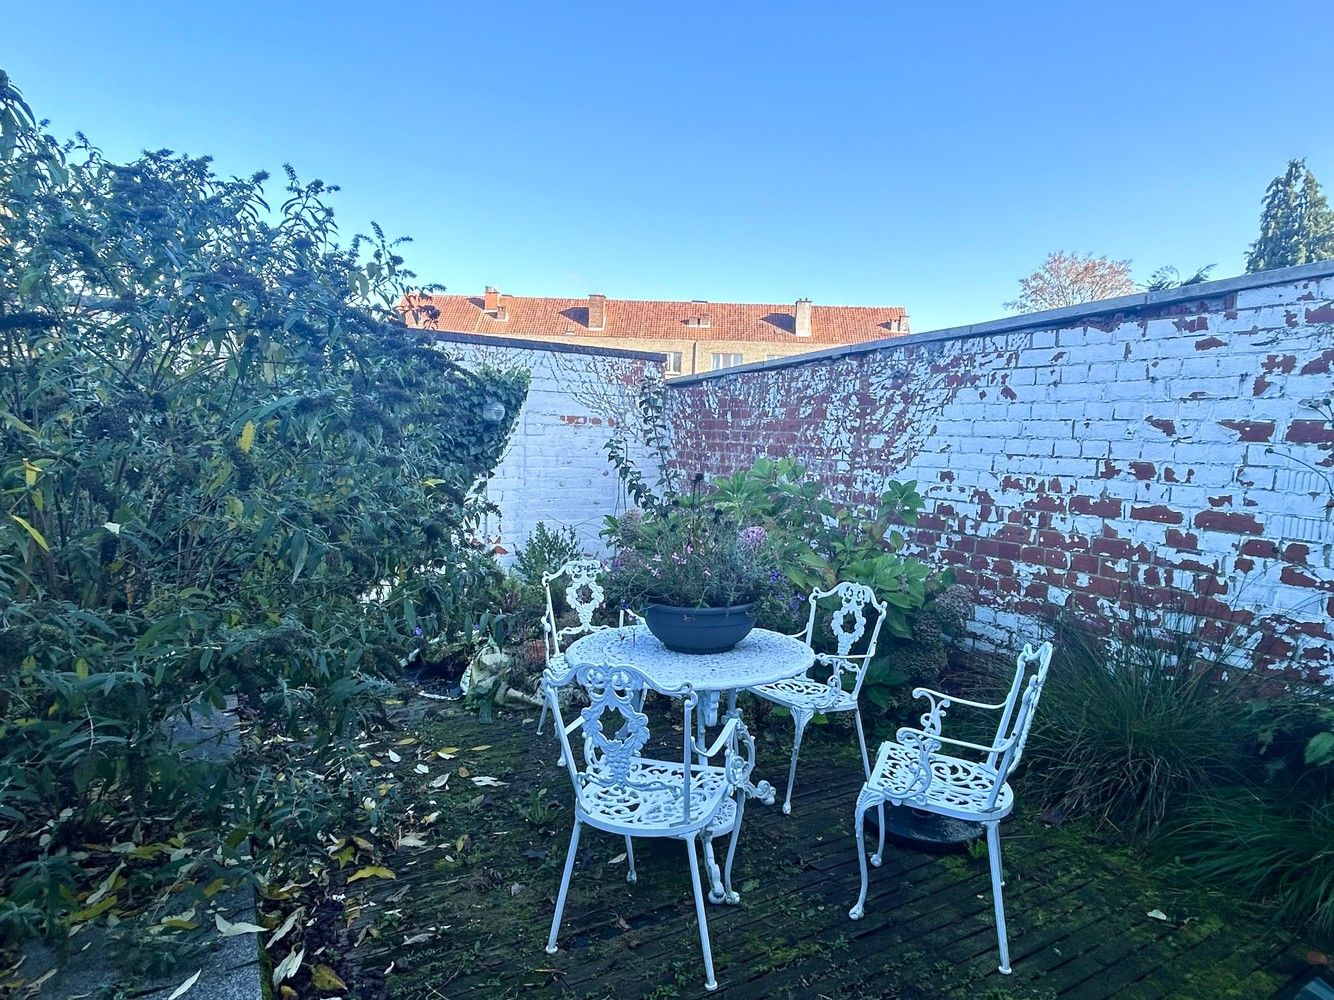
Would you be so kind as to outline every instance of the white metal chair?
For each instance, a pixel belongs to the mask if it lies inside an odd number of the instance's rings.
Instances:
[[[701,843],[711,882],[711,901],[737,903],[740,896],[732,890],[731,875],[746,796],[743,787],[754,765],[754,742],[737,713],[731,712],[713,745],[703,748],[695,738],[691,719],[699,698],[688,685],[668,693],[684,702],[683,748],[680,759],[674,762],[640,756],[649,736],[648,719],[640,709],[646,678],[630,665],[615,663],[577,667],[560,674],[544,671],[543,689],[554,719],[575,793],[575,820],[546,950],[553,954],[583,825],[625,837],[629,882],[636,882],[632,837],[669,837],[686,842],[708,991],[716,987],[701,880],[694,848]],[[568,725],[562,717],[558,689],[573,681],[583,686],[590,701]],[[725,833],[731,833],[724,867],[720,873],[713,854],[712,838]],[[584,768],[577,765],[569,737],[582,728]],[[721,752],[721,765],[707,763]]]
[[[864,814],[873,803],[881,809],[879,841],[871,862],[878,867],[883,860],[884,836],[883,804],[909,807],[960,820],[982,823],[986,827],[994,909],[1001,960],[999,972],[1011,973],[1003,903],[999,824],[1013,809],[1014,796],[1007,779],[1018,766],[1048,672],[1052,651],[1049,641],[1035,650],[1027,644],[1017,659],[1015,676],[1007,697],[998,704],[980,703],[923,688],[914,689],[914,697],[928,698],[929,710],[921,716],[921,728],[899,728],[895,740],[882,743],[871,775],[856,800],[855,825],[861,878],[860,895],[848,915],[855,921],[863,916],[869,876],[864,840]],[[954,704],[1001,713],[995,737],[989,746],[944,737],[941,732],[945,712]],[[979,761],[938,752],[944,744],[985,756]]]
[[[594,614],[605,606],[605,593],[599,580],[605,568],[599,559],[583,558],[568,561],[552,572],[542,574],[546,603],[542,625],[547,669],[561,674],[565,671],[564,648],[568,641],[612,626],[593,623]],[[565,580],[564,599],[577,616],[577,624],[562,627],[558,626],[552,585]],[[536,731],[540,734],[547,715],[548,707],[544,697]],[[628,613],[622,609],[617,616],[618,625],[624,625]],[[630,617],[639,618],[630,611]]]
[[[840,582],[828,591],[815,590],[809,595],[810,610],[806,630],[797,636],[815,648],[817,615],[826,606],[832,606],[830,627],[837,651],[832,654],[817,654],[814,663],[832,669],[827,681],[804,676],[749,688],[751,692],[790,711],[794,721],[795,731],[786,796],[782,810],[789,815],[800,746],[807,726],[817,713],[853,712],[866,776],[870,777],[869,761],[858,699],[868,666],[875,654],[879,633],[885,617],[886,606],[878,600],[870,586],[853,582]],[[875,617],[868,631],[867,606]],[[845,679],[850,674],[853,681],[850,690],[845,687]]]

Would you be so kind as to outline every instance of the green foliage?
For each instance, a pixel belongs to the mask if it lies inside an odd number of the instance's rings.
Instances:
[[[676,498],[647,514],[634,510],[618,518],[609,516],[604,533],[618,550],[606,584],[611,599],[636,610],[654,604],[684,607],[725,607],[758,602],[757,617],[762,617],[764,605],[785,600],[788,590],[764,527],[744,525],[714,506],[713,497],[702,490],[699,475],[688,495]]]
[[[905,539],[898,527],[914,525],[924,504],[913,483],[888,482],[878,504],[869,514],[852,507],[834,505],[824,494],[824,488],[803,466],[790,459],[774,460],[762,457],[750,468],[713,481],[710,503],[742,522],[764,526],[773,540],[781,566],[791,584],[803,593],[816,588],[826,589],[845,579],[872,585],[880,599],[890,605],[885,627],[887,635],[911,638],[913,615],[925,604],[932,588],[948,582],[943,577],[935,581],[929,564],[900,554]]]
[[[340,246],[324,183],[299,181],[290,169],[276,211],[265,202],[265,176],[224,179],[206,161],[154,151],[129,164],[112,164],[82,138],[62,145],[43,132],[0,73],[0,683],[0,809],[10,834],[0,845],[0,893],[10,914],[34,910],[49,934],[77,908],[79,871],[66,854],[77,843],[146,836],[158,828],[276,827],[275,798],[235,798],[246,765],[189,760],[171,746],[169,721],[235,695],[258,721],[330,751],[353,736],[381,696],[374,675],[392,672],[418,636],[456,628],[496,570],[472,537],[483,505],[476,488],[496,463],[527,388],[523,373],[463,370],[404,327],[396,309],[413,275],[380,230]]]
[[[571,526],[554,530],[548,528],[544,522],[538,522],[525,545],[516,552],[514,569],[526,583],[541,585],[543,575],[554,572],[567,562],[578,557],[581,549],[576,530]]]
[[[1101,639],[1076,626],[1064,622],[1054,643],[1057,652],[1043,696],[1041,717],[1030,738],[1029,752],[1038,784],[1050,806],[1071,817],[1085,817],[1132,833],[1149,834],[1190,795],[1239,779],[1253,755],[1251,703],[1259,691],[1255,677],[1245,669],[1230,669],[1201,633],[1203,621],[1185,613],[1152,614],[1133,606],[1131,619],[1117,639]]]
[[[1334,216],[1318,181],[1302,159],[1290,161],[1284,174],[1275,177],[1268,187],[1263,200],[1259,236],[1250,248],[1245,269],[1249,273],[1334,258]]]
[[[1309,775],[1305,780],[1266,788],[1236,787],[1200,797],[1168,833],[1159,848],[1179,860],[1193,877],[1224,886],[1260,902],[1273,902],[1280,917],[1334,941],[1334,790],[1327,777]]]
[[[636,398],[636,411],[633,420],[620,420],[618,432],[604,445],[610,460],[632,501],[639,508],[649,512],[679,493],[679,475],[672,462],[671,434],[665,416],[665,382],[660,374],[645,375]],[[637,428],[653,465],[652,479],[647,477],[630,455],[632,436],[629,431],[632,427]]]
[[[1201,267],[1191,274],[1183,276],[1181,272],[1174,266],[1168,265],[1161,267],[1154,271],[1145,285],[1145,290],[1151,292],[1183,287],[1206,282],[1217,264],[1209,264]]]
[[[1282,918],[1334,941],[1334,773],[1334,739],[1329,731],[1334,722],[1334,696],[1326,689],[1283,687],[1250,704],[1245,719],[1255,738],[1248,750],[1253,762],[1242,783],[1197,794],[1166,825],[1157,852],[1183,864],[1190,877],[1221,885],[1259,902],[1272,902]]]

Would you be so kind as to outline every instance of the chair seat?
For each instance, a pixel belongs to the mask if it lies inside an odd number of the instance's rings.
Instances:
[[[857,700],[850,692],[831,688],[828,684],[803,676],[749,688],[751,692],[770,701],[788,708],[807,709],[820,712],[839,711],[850,711],[857,708]]]
[[[693,766],[689,823],[683,823],[683,764],[643,758],[633,763],[626,786],[608,787],[592,782],[585,783],[579,811],[581,818],[593,826],[638,837],[669,837],[688,836],[707,825],[710,835],[729,832],[735,823],[736,807],[723,767]],[[662,785],[652,789],[634,788],[627,785]]]
[[[994,805],[987,809],[987,801],[999,778],[995,770],[981,763],[936,753],[931,755],[931,781],[924,791],[911,791],[920,770],[920,751],[896,742],[885,742],[881,747],[866,788],[887,799],[901,799],[904,805],[962,819],[996,819],[1008,814],[1013,808],[1013,793],[1008,783],[1003,783]]]

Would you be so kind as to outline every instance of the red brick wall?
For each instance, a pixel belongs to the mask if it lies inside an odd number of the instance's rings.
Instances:
[[[670,385],[668,403],[680,467],[713,475],[748,465],[758,454],[795,456],[848,502],[871,501],[886,478],[916,479],[929,502],[913,544],[972,588],[978,604],[972,634],[981,645],[1009,648],[1038,634],[1038,620],[1069,604],[1094,619],[1112,623],[1132,597],[1162,604],[1186,602],[1212,622],[1236,622],[1276,660],[1291,654],[1307,677],[1334,679],[1330,618],[1334,613],[1334,450],[1334,426],[1309,405],[1334,393],[1334,266],[1313,266],[1197,287],[1191,300],[1137,299],[1110,313],[1090,308],[1045,326],[1005,327],[984,335],[909,338],[873,351],[764,370],[741,371]]]

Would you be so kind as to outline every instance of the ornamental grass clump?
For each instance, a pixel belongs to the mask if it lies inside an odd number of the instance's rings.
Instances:
[[[697,485],[692,493],[653,513],[630,511],[618,518],[608,518],[604,534],[618,550],[611,563],[608,584],[609,595],[624,607],[636,610],[655,604],[679,607],[720,608],[754,603],[757,617],[786,603],[792,596],[768,532],[762,526],[740,525],[707,503]]]
[[[1061,626],[1055,644],[1057,652],[1043,698],[1042,716],[1030,739],[1030,755],[1035,775],[1050,806],[1061,816],[1087,818],[1127,832],[1150,835],[1187,797],[1238,779],[1248,763],[1251,731],[1248,706],[1256,695],[1256,681],[1247,670],[1229,666],[1229,657],[1203,641],[1200,620],[1188,614],[1152,614],[1136,607],[1120,636],[1103,640],[1076,626]]]

